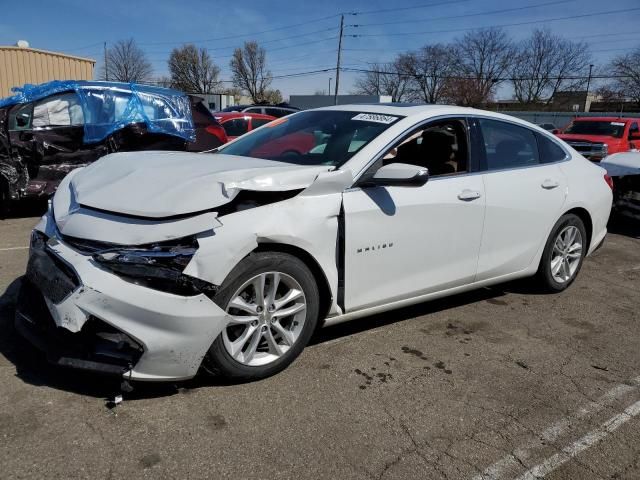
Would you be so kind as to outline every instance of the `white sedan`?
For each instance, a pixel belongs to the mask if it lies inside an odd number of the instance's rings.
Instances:
[[[389,104],[340,106],[301,112],[275,121],[208,154],[157,152],[116,153],[69,174],[59,187],[46,214],[32,233],[30,258],[16,314],[17,328],[59,364],[120,375],[133,380],[172,380],[192,378],[200,369],[237,380],[258,379],[282,370],[298,356],[318,326],[332,324],[522,277],[534,276],[551,292],[563,291],[576,279],[584,258],[603,243],[612,201],[610,182],[604,171],[543,129],[512,117],[460,107]]]

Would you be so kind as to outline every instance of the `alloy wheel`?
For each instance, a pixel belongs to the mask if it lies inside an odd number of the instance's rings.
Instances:
[[[551,257],[551,273],[555,281],[561,284],[565,283],[571,280],[579,267],[582,258],[583,242],[582,235],[579,229],[575,226],[567,226],[559,232],[555,240]]]
[[[226,309],[231,321],[222,333],[223,344],[228,354],[239,363],[249,366],[262,366],[276,361],[290,349],[298,339],[305,323],[307,306],[304,293],[299,283],[292,277],[284,273],[271,271],[262,273],[253,277],[243,284],[231,297]]]

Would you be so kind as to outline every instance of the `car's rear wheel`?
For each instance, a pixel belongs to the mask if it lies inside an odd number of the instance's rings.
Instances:
[[[236,380],[255,380],[275,374],[288,366],[300,353],[308,342],[317,324],[319,308],[319,293],[313,274],[301,260],[289,254],[278,252],[259,252],[246,257],[231,273],[221,286],[213,300],[227,312],[232,320],[212,344],[203,365],[209,372]]]
[[[567,214],[560,218],[552,230],[544,250],[537,276],[542,286],[548,291],[557,292],[565,290],[576,278],[580,270],[588,248],[586,229],[583,222],[577,215]]]

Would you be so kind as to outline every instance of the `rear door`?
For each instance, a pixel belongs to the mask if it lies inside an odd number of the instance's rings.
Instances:
[[[561,214],[567,191],[567,181],[559,165],[567,156],[563,149],[543,135],[523,126],[501,120],[478,118],[477,123],[484,147],[482,162],[484,184],[486,195],[486,209],[483,236],[478,265],[477,280],[479,281],[521,271],[529,267],[540,247],[544,244],[551,229]]]

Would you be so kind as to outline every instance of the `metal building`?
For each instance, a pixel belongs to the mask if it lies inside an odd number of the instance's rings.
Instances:
[[[18,44],[26,46],[0,46],[0,98],[12,95],[11,88],[17,86],[21,86],[26,83],[37,84],[53,80],[93,80],[93,72],[96,60],[30,48],[27,43],[22,41]]]

